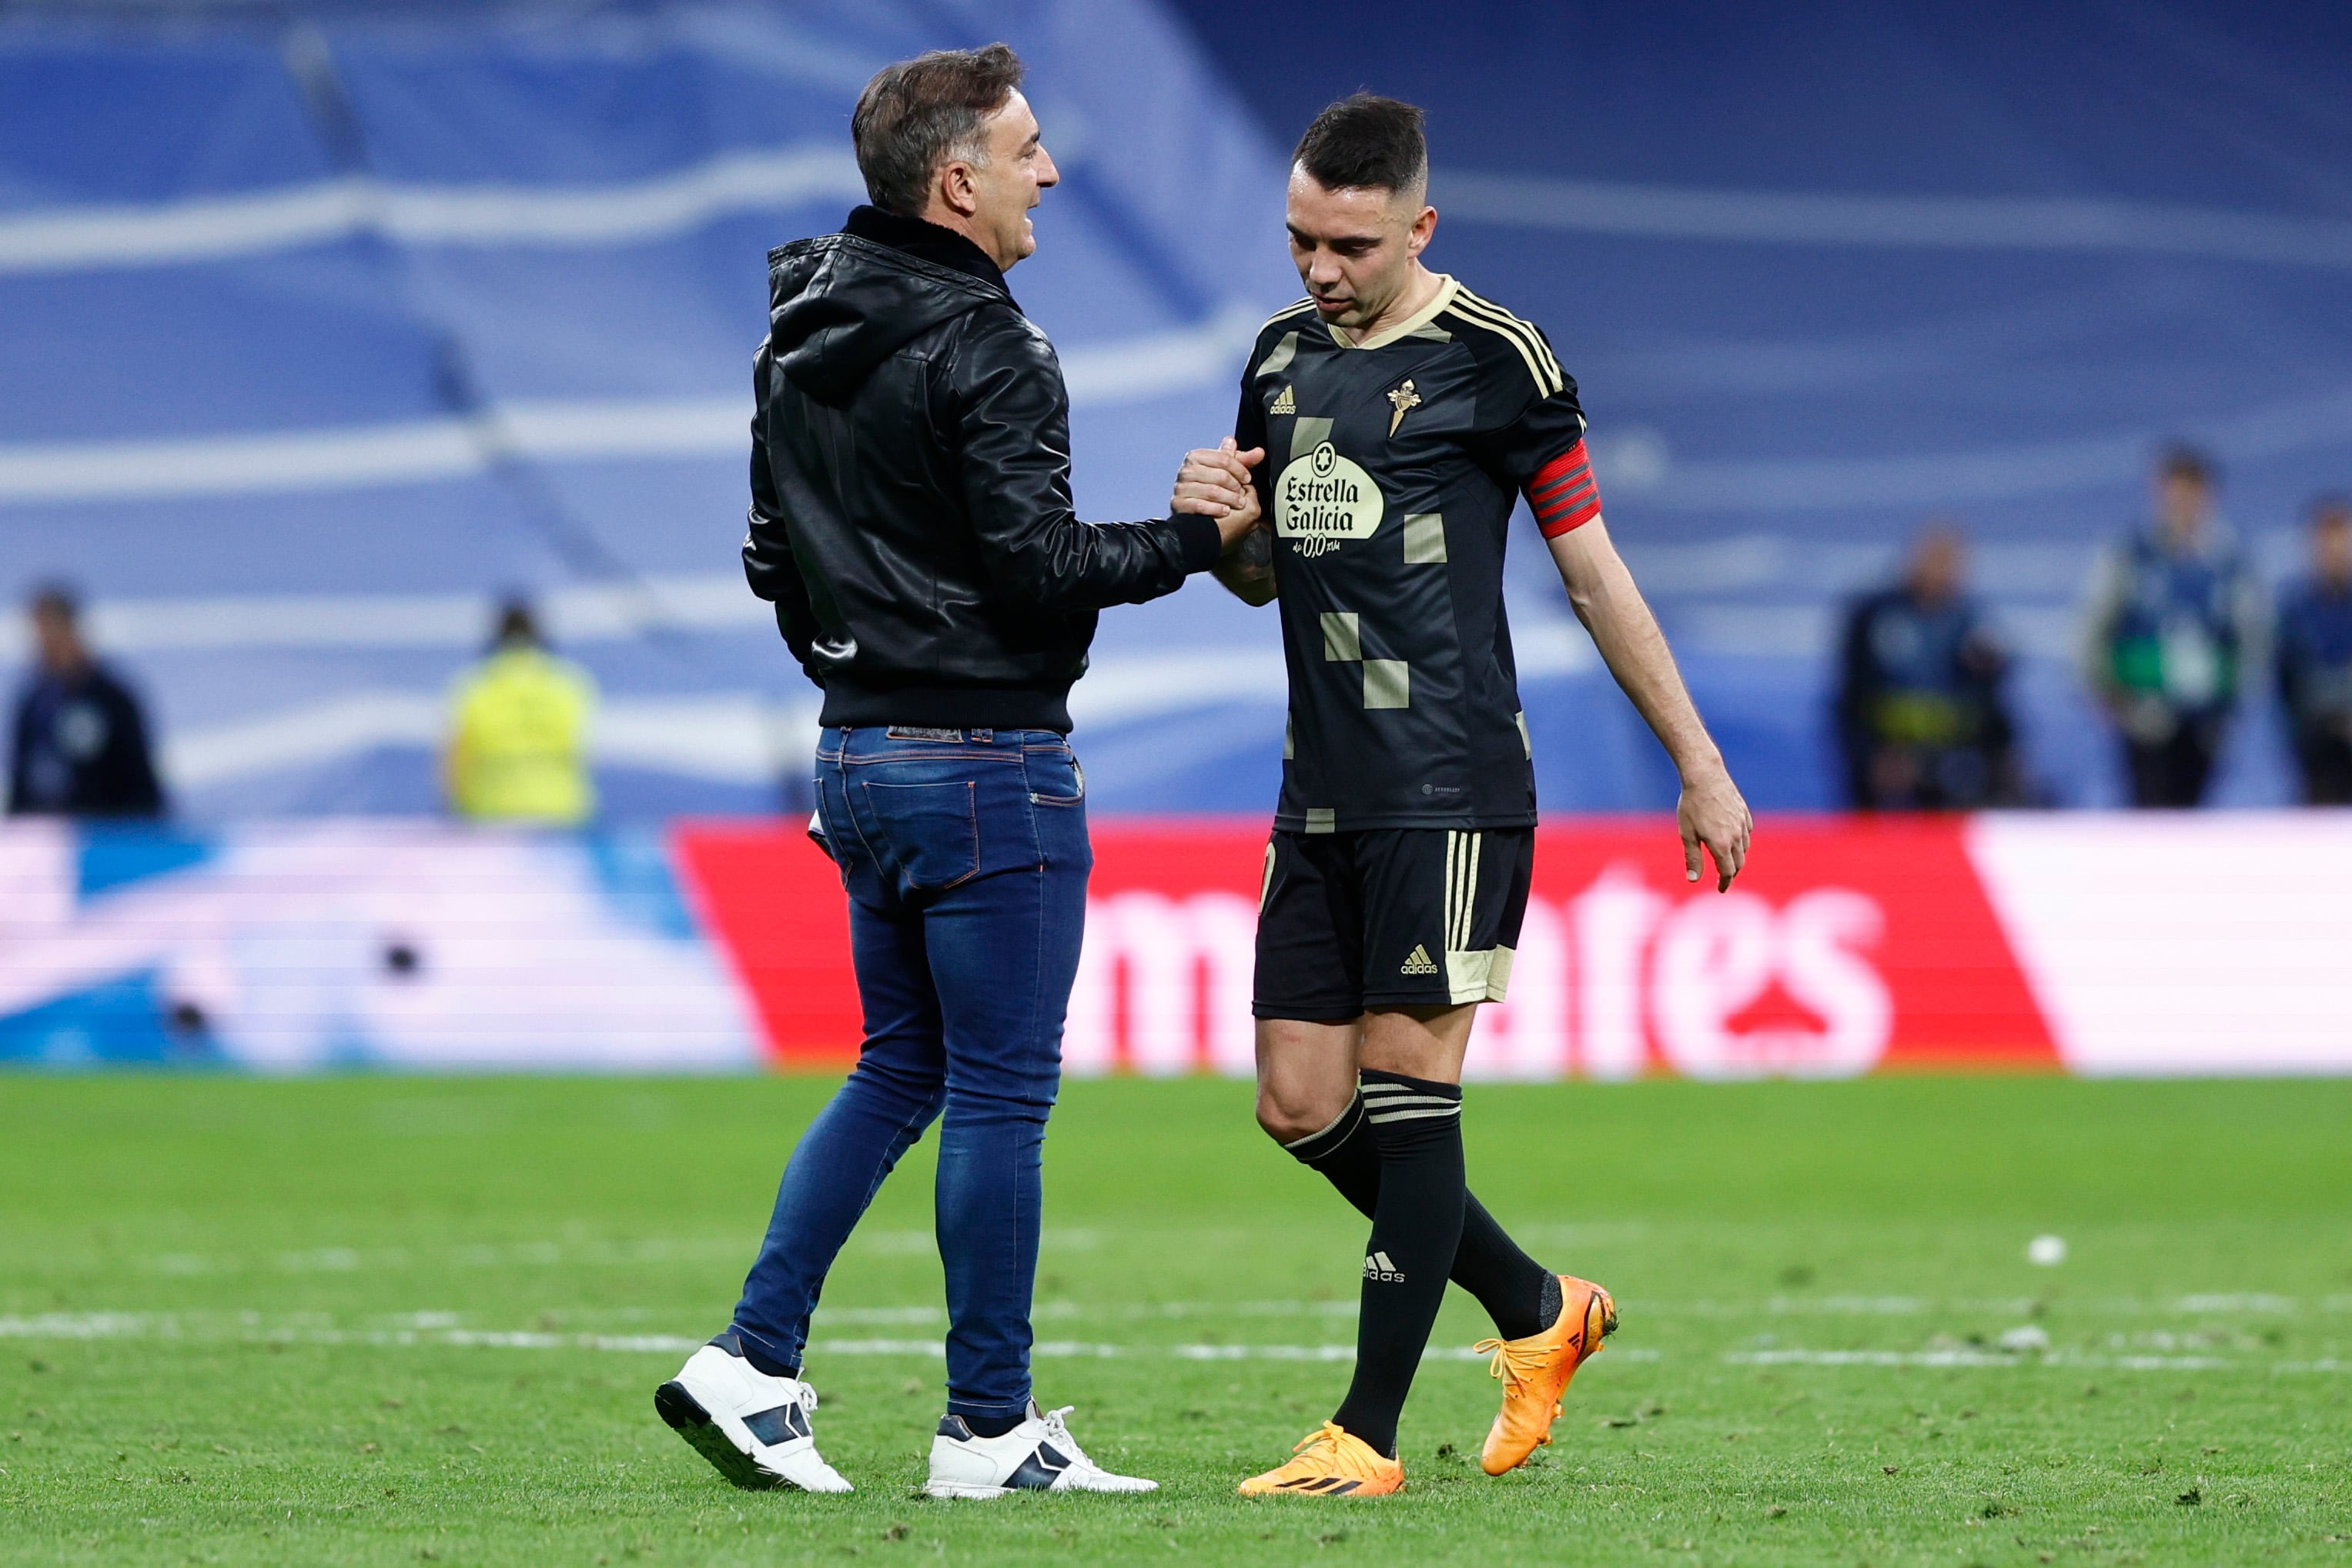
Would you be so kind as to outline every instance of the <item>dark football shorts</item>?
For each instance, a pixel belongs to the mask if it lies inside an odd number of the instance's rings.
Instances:
[[[1374,1008],[1448,1006],[1504,999],[1529,891],[1534,847],[1533,828],[1476,831],[1410,829],[1328,833],[1273,832],[1266,852],[1256,944],[1253,1011],[1257,1018],[1319,1021],[1348,1021]]]

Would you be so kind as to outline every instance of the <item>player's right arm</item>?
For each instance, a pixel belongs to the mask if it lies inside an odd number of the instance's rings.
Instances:
[[[1251,519],[1248,528],[1227,549],[1212,572],[1222,585],[1248,605],[1261,607],[1276,597],[1271,524],[1265,516],[1268,480],[1264,464],[1265,435],[1264,413],[1245,377],[1234,434],[1214,449],[1197,449],[1187,454],[1178,475],[1171,503],[1210,508],[1213,517],[1238,513]]]
[[[1239,450],[1235,437],[1228,437],[1215,449],[1197,449],[1187,454],[1171,495],[1171,504],[1177,510],[1199,510],[1216,517],[1233,539],[1212,571],[1223,586],[1254,607],[1269,603],[1276,592],[1272,557],[1273,531],[1263,517],[1261,487],[1252,471],[1264,460],[1264,447]],[[1230,530],[1242,529],[1236,538]]]

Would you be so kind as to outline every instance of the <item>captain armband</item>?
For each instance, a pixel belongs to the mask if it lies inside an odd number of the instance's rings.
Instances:
[[[1543,537],[1549,538],[1567,533],[1601,514],[1601,502],[1583,441],[1580,439],[1573,446],[1547,463],[1523,488]]]

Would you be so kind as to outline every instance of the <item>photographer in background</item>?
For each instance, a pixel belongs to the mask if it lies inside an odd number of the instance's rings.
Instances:
[[[2011,659],[1965,585],[1966,543],[1957,524],[1932,522],[1916,540],[1901,582],[1857,600],[1849,612],[1842,642],[1842,677],[1835,715],[1851,802],[1856,810],[1968,810],[2018,802],[2013,729],[2002,691]]]
[[[2084,679],[2117,727],[2123,744],[2131,802],[2139,808],[2189,808],[2201,803],[2240,695],[2244,670],[2260,663],[2264,603],[2231,528],[2214,510],[2214,465],[2200,452],[2177,444],[2160,455],[2154,477],[2154,522],[2112,546],[2102,559],[2090,591],[2082,649]]]
[[[7,813],[131,820],[161,818],[164,813],[164,798],[154,769],[142,704],[131,688],[95,658],[81,634],[79,601],[71,590],[59,584],[38,588],[27,603],[37,664],[14,708]]]
[[[2352,805],[2352,496],[2338,494],[2320,498],[2310,512],[2311,570],[2307,576],[2290,585],[2282,599],[2278,622],[2277,681],[2306,804]]]

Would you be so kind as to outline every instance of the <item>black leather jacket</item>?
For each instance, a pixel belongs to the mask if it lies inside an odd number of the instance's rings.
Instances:
[[[1220,555],[1216,525],[1202,517],[1093,525],[1076,517],[1070,493],[1066,390],[1051,344],[1024,316],[987,256],[962,236],[925,223],[859,207],[844,233],[794,242],[771,253],[772,330],[757,357],[750,528],[742,557],[753,592],[774,602],[780,630],[808,675],[824,689],[823,724],[1068,729],[1067,689],[1083,674],[1099,608],[1159,598]]]

